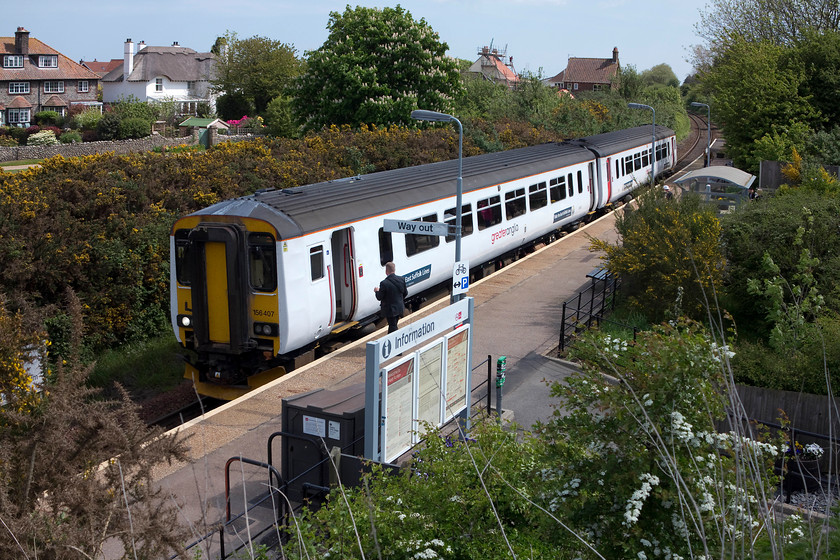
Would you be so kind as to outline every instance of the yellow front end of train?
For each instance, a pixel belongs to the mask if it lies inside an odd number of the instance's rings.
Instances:
[[[176,221],[171,234],[172,293],[171,298],[173,328],[180,343],[188,352],[185,377],[193,379],[202,394],[224,398],[232,398],[277,375],[275,359],[279,351],[281,329],[279,321],[277,230],[264,220],[243,217],[222,215],[191,215]],[[266,370],[275,370],[266,376]]]

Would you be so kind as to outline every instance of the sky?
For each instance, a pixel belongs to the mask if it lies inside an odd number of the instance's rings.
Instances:
[[[689,46],[702,42],[693,29],[707,0],[403,0],[395,3],[376,0],[339,1],[327,0],[154,0],[133,1],[87,0],[80,2],[41,0],[33,11],[31,2],[13,2],[2,10],[7,27],[0,29],[0,36],[12,37],[20,25],[36,38],[74,60],[107,60],[123,57],[123,45],[127,38],[153,46],[168,46],[175,42],[200,52],[209,51],[216,38],[231,30],[241,38],[261,36],[292,45],[300,56],[321,46],[326,39],[330,12],[344,12],[346,6],[393,7],[398,3],[417,20],[424,19],[449,47],[448,55],[474,61],[481,46],[492,46],[513,57],[514,70],[551,77],[563,70],[569,57],[610,58],[614,47],[618,47],[621,66],[633,65],[640,72],[662,63],[669,64],[681,82],[690,73]]]

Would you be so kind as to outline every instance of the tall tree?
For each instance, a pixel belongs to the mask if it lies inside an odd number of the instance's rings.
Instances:
[[[461,87],[456,60],[446,56],[448,45],[440,41],[437,33],[422,19],[416,22],[409,12],[400,7],[384,9],[348,6],[343,14],[332,11],[328,25],[329,37],[318,50],[308,53],[308,71],[299,78],[294,104],[307,129],[315,129],[332,124],[409,124],[411,111],[418,108],[450,112],[453,99]]]
[[[247,39],[239,39],[236,33],[228,31],[224,37],[216,40],[220,53],[217,59],[216,76],[213,81],[214,89],[229,96],[240,95],[250,102],[258,114],[262,114],[271,100],[280,95],[291,85],[293,79],[302,72],[303,62],[297,58],[294,46],[280,41],[258,36],[251,37]]]
[[[696,25],[696,31],[712,48],[726,46],[732,37],[740,37],[750,41],[769,41],[779,44],[791,44],[809,30],[823,31],[840,29],[840,4],[835,0],[711,0],[705,10],[700,12],[700,20]]]
[[[783,46],[768,41],[752,42],[736,37],[723,55],[718,57],[714,66],[703,78],[704,86],[711,92],[716,119],[723,124],[723,130],[731,156],[738,166],[757,170],[758,162],[755,158],[755,141],[768,133],[772,133],[774,126],[788,126],[799,121],[808,125],[818,120],[818,114],[802,92],[805,79],[805,72],[803,66],[787,54],[788,50]]]

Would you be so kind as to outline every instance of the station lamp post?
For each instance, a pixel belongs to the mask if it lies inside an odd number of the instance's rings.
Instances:
[[[693,107],[706,107],[707,111],[707,136],[706,163],[706,167],[710,167],[710,106],[707,104],[699,102],[692,102],[689,104]]]
[[[655,110],[652,106],[636,103],[628,103],[628,107],[634,109],[647,109],[651,110],[653,114],[652,127],[652,141],[650,158],[651,164],[651,179],[650,186],[654,186],[655,170],[655,164],[656,160],[655,153],[655,139],[656,135],[655,114]]]
[[[462,159],[463,128],[461,122],[455,117],[448,114],[433,111],[417,109],[411,112],[411,118],[422,121],[439,122],[453,122],[458,125],[459,135],[458,172],[456,187],[456,206],[455,259],[456,263],[461,261],[462,213],[462,197],[463,193],[462,176]],[[452,295],[452,303],[462,300],[462,294]]]

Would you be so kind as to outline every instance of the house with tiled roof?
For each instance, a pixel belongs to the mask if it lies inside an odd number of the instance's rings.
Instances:
[[[506,52],[500,53],[497,49],[485,46],[478,52],[479,58],[469,67],[468,72],[480,75],[485,79],[504,85],[513,90],[519,84],[520,80],[519,76],[515,72],[513,66],[513,57],[507,57]]]
[[[567,67],[560,73],[545,81],[551,86],[556,87],[561,90],[565,89],[572,92],[609,90],[617,87],[617,81],[620,71],[619,53],[618,49],[614,47],[612,58],[603,59],[595,58],[580,58],[570,57],[567,62]]]
[[[112,59],[109,61],[98,61],[95,59],[92,61],[85,61],[83,60],[78,63],[94,72],[102,78],[103,77],[116,68],[121,67],[123,63],[123,59]]]
[[[102,78],[102,93],[104,102],[115,102],[125,99],[135,99],[148,102],[159,101],[176,101],[179,105],[179,113],[185,115],[195,115],[200,102],[209,104],[211,111],[215,111],[215,102],[216,96],[211,89],[211,81],[214,76],[216,65],[215,54],[208,52],[201,53],[189,48],[181,47],[176,41],[172,46],[164,47],[147,46],[142,41],[136,46],[130,38],[125,41],[123,64],[111,71]]]
[[[30,126],[35,113],[49,110],[65,115],[71,106],[76,104],[99,105],[97,98],[98,75],[37,39],[30,37],[30,32],[19,26],[14,37],[0,37],[0,55],[2,62],[0,69],[0,125]]]

